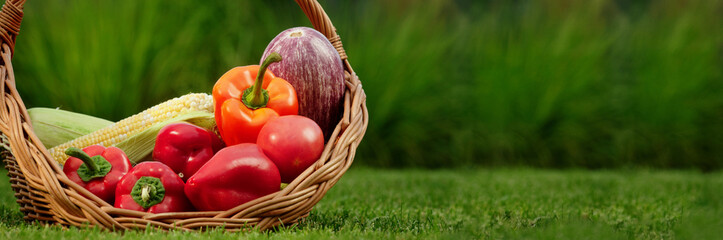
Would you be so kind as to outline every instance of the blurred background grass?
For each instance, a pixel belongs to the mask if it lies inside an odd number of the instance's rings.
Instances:
[[[383,167],[421,167],[512,166],[604,168],[633,167],[720,169],[723,165],[723,27],[723,0],[693,0],[629,1],[615,0],[463,1],[432,0],[426,1],[338,1],[321,1],[340,33],[351,63],[364,84],[371,120],[355,164]],[[28,1],[13,63],[20,93],[28,107],[58,107],[117,121],[172,97],[191,92],[208,92],[219,76],[232,67],[257,63],[267,43],[281,30],[300,25],[311,26],[293,1],[129,1],[51,1]]]

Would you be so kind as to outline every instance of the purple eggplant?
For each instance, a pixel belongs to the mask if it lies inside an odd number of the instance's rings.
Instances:
[[[343,96],[345,91],[344,76],[344,68],[340,55],[324,35],[314,29],[306,27],[294,27],[286,30],[277,35],[268,45],[261,59],[265,59],[271,52],[278,52],[282,57],[282,61],[269,66],[268,69],[277,76],[284,79],[294,86],[297,94],[299,106],[299,115],[305,116],[315,121],[321,128],[327,140],[340,120],[343,112]]]

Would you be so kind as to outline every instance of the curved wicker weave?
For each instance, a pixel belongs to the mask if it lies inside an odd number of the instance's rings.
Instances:
[[[341,177],[352,163],[357,148],[366,130],[368,117],[365,101],[366,97],[358,78],[349,64],[340,40],[329,18],[316,0],[296,0],[315,28],[326,36],[336,48],[343,60],[346,70],[346,88],[343,118],[335,129],[319,160],[281,191],[222,212],[195,212],[152,214],[114,208],[68,179],[33,132],[26,109],[16,89],[11,59],[15,41],[23,14],[24,0],[7,0],[0,13],[0,34],[2,38],[0,66],[0,90],[3,98],[0,113],[0,129],[3,134],[0,147],[6,147],[2,154],[15,195],[26,220],[36,220],[68,226],[96,226],[116,230],[152,226],[164,229],[199,230],[211,227],[224,226],[227,231],[239,231],[254,228],[264,230],[282,224],[293,223],[308,215],[312,208]]]

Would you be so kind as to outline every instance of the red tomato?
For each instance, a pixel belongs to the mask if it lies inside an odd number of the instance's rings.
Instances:
[[[306,117],[297,115],[288,115],[276,118],[267,122],[265,126],[260,130],[257,141],[257,145],[261,148],[266,156],[274,162],[279,170],[282,182],[287,183],[291,182],[318,159],[323,151],[324,147],[324,136],[320,127],[312,120]]]

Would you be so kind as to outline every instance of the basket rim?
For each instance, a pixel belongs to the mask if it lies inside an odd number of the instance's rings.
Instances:
[[[16,89],[11,59],[14,53],[15,38],[19,32],[25,0],[7,0],[0,11],[0,33],[2,40],[0,71],[0,89],[2,93],[4,107],[0,109],[1,125],[0,149],[18,203],[27,220],[38,220],[46,223],[80,227],[93,226],[114,230],[155,227],[165,230],[175,229],[189,231],[202,230],[209,227],[224,226],[225,231],[243,231],[253,229],[265,230],[279,225],[294,223],[307,216],[313,207],[342,176],[351,165],[368,124],[368,112],[366,108],[366,96],[358,77],[351,67],[338,35],[327,14],[316,0],[295,0],[318,31],[325,35],[337,50],[345,66],[345,89],[342,120],[338,123],[325,146],[322,156],[284,189],[226,211],[165,213],[155,214],[115,208],[68,179],[33,132],[25,106]],[[1,148],[7,144],[10,150]]]

